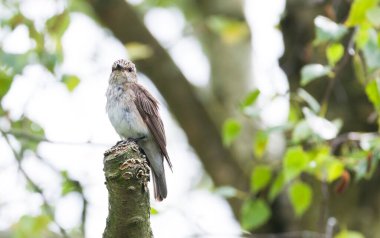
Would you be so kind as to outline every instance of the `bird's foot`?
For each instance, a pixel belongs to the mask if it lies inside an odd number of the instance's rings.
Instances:
[[[121,140],[119,141],[114,145],[117,146],[121,144],[126,142],[125,141],[125,140]]]
[[[123,139],[119,141],[115,144],[115,147],[118,146],[129,143],[129,142],[133,142],[137,144],[140,141],[146,138],[146,136],[140,136],[142,137],[134,138],[130,138],[132,137],[125,139]]]
[[[129,142],[133,142],[137,143],[142,140],[146,139],[146,136],[140,136],[142,137],[134,138],[128,138],[127,141]]]

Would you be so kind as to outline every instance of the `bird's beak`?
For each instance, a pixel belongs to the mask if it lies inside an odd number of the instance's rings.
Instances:
[[[116,65],[116,70],[121,70],[122,68],[123,67],[119,64]]]

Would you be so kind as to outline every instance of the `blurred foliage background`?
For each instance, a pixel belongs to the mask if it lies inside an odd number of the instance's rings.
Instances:
[[[247,20],[252,13],[246,8],[255,6],[242,0],[149,0],[128,2],[121,0],[54,0],[59,10],[44,21],[34,21],[26,16],[20,6],[24,1],[3,0],[0,4],[0,101],[6,96],[18,76],[23,75],[29,65],[38,65],[50,74],[54,83],[63,85],[72,93],[82,81],[81,77],[65,71],[62,40],[73,14],[85,14],[124,45],[129,56],[137,65],[138,70],[151,79],[162,95],[174,117],[182,128],[215,186],[210,192],[220,194],[226,198],[243,231],[253,234],[279,233],[292,237],[376,237],[380,232],[380,191],[379,187],[380,173],[377,165],[380,159],[379,117],[380,107],[380,8],[379,0],[288,0],[277,27],[283,38],[284,51],[278,63],[287,77],[286,89],[265,97],[263,91],[253,79],[256,61],[252,61],[252,49],[256,33]],[[49,142],[43,127],[23,112],[18,116],[11,116],[1,103],[0,108],[0,126],[1,140],[10,150],[19,172],[27,182],[25,188],[43,199],[38,216],[25,214],[13,225],[1,233],[0,237],[86,237],[87,202],[83,182],[71,177],[69,171],[63,171],[41,156],[38,149],[41,142]],[[210,67],[209,82],[202,86],[192,84],[168,53],[170,47],[159,43],[144,24],[144,17],[150,10],[159,8],[174,9],[182,14],[186,22],[182,35],[189,36],[198,41]],[[55,204],[49,200],[41,187],[23,167],[23,158],[33,155],[61,178],[61,197],[71,193],[78,193],[82,202],[81,219],[76,229],[66,230],[55,220]],[[22,53],[12,53],[3,48],[3,39],[21,28],[27,31],[32,46]],[[279,123],[268,123],[262,113],[269,104],[277,100],[285,101],[286,117]],[[279,117],[275,109],[269,117]],[[3,197],[7,191],[1,191]]]

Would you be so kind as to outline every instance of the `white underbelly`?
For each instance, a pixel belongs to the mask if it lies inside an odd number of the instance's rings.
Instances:
[[[148,131],[146,124],[143,121],[139,113],[136,108],[125,108],[119,106],[115,106],[108,109],[108,116],[112,124],[116,131],[121,137],[126,138],[138,138],[147,135]]]

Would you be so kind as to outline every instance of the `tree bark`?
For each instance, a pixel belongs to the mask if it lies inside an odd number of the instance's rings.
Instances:
[[[149,238],[153,237],[150,225],[150,213],[149,192],[147,186],[149,179],[149,168],[146,160],[139,150],[139,147],[133,142],[122,142],[113,147],[109,150],[105,152],[104,163],[104,170],[106,181],[106,185],[109,196],[109,213],[107,219],[105,230],[103,234],[103,238],[135,238],[133,237]]]
[[[239,104],[253,87],[251,54],[252,50],[251,45],[251,37],[243,10],[244,0],[195,0],[188,3],[182,7],[182,11],[186,13],[185,7],[191,7],[196,14],[188,14],[187,18],[194,30],[194,34],[200,42],[204,51],[209,61],[211,70],[210,79],[210,83],[204,93],[204,102],[207,106],[208,111],[213,115],[212,119],[219,129],[221,128],[226,119],[232,117],[237,118],[242,124],[244,128],[234,144],[232,144],[229,149],[234,156],[234,158],[239,165],[244,168],[247,174],[251,173],[253,156],[252,147],[247,144],[246,141],[251,141],[256,127],[252,122],[252,120],[243,115],[239,109]],[[213,29],[211,22],[215,18],[237,23],[243,28],[246,27],[244,33],[236,34],[236,40],[227,40],[223,35],[222,30]]]
[[[221,125],[226,118],[238,114],[237,105],[244,97],[252,87],[251,62],[251,39],[248,26],[243,11],[243,0],[197,0],[195,1],[190,1],[189,5],[192,4],[192,8],[197,12],[196,16],[192,16],[189,20],[194,28],[194,33],[202,44],[204,51],[208,58],[211,66],[210,90],[209,97],[211,100],[210,105],[219,105],[215,110],[220,116],[214,119]],[[246,26],[247,32],[239,35],[237,39],[233,41],[228,41],[223,38],[221,34],[212,29],[210,22],[213,18],[220,18],[238,22],[242,25]]]

